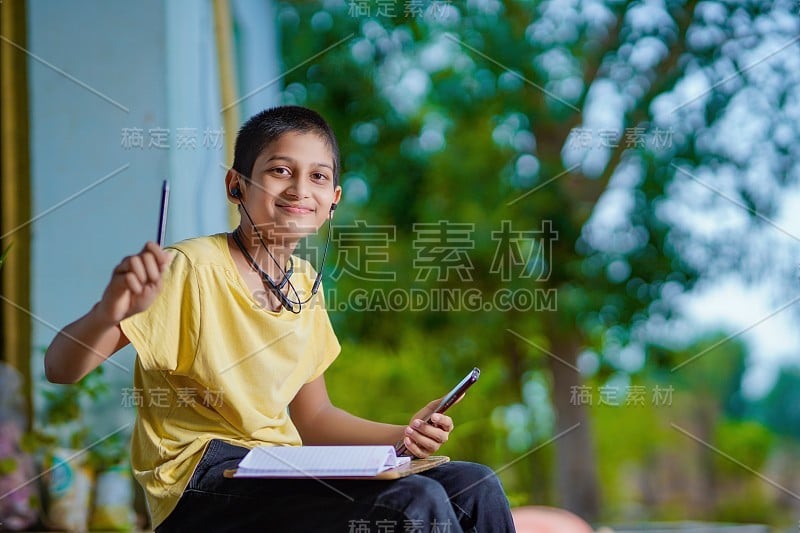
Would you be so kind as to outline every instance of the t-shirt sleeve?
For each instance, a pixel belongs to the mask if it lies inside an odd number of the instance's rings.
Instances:
[[[322,286],[316,296],[320,299],[314,306],[315,318],[315,329],[314,333],[318,341],[317,343],[318,363],[316,368],[307,382],[311,382],[323,374],[340,353],[341,349],[338,339],[334,331],[327,312],[324,300]]]
[[[182,375],[191,367],[198,349],[201,308],[200,296],[195,272],[189,259],[179,250],[171,249],[175,255],[163,278],[162,290],[149,308],[122,321],[121,328],[136,350],[144,369],[174,372]]]

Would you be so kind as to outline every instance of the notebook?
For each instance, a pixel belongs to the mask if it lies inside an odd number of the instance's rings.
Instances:
[[[397,457],[393,446],[261,446],[254,448],[241,460],[233,477],[373,477],[385,471],[395,469],[410,462],[410,457]]]

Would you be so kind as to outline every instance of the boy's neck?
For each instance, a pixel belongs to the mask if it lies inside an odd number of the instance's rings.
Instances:
[[[258,266],[273,279],[280,280],[283,276],[286,269],[289,263],[290,258],[299,242],[295,240],[282,239],[280,243],[262,232],[259,240],[259,235],[251,228],[246,228],[241,224],[237,229],[242,242]],[[272,256],[264,250],[263,242],[267,247]]]

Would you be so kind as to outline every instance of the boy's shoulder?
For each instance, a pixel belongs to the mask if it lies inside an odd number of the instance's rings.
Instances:
[[[223,245],[227,247],[227,234],[222,233],[212,235],[190,238],[168,246],[167,248],[175,250],[185,257],[190,263],[195,264],[207,262],[213,262],[224,261],[224,252]]]

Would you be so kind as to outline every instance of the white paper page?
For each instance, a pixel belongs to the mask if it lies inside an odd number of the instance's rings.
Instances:
[[[262,446],[251,450],[240,463],[235,477],[266,477],[271,475],[278,477],[307,477],[333,475],[346,476],[372,476],[390,468],[408,462],[410,458],[396,458],[393,446],[320,446],[274,447]]]

